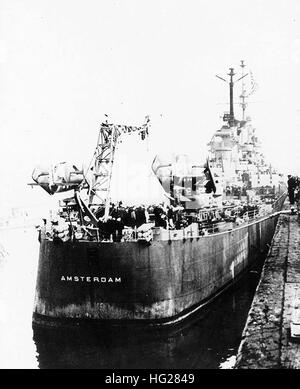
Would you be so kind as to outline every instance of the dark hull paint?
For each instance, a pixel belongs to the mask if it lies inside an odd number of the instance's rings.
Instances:
[[[123,323],[132,323],[158,325],[174,324],[197,311],[238,280],[247,269],[263,252],[267,251],[275,230],[278,217],[278,213],[229,231],[197,238],[190,238],[183,240],[160,240],[148,245],[135,242],[107,243],[85,242],[69,242],[57,244],[45,239],[41,241],[33,321],[34,325],[58,325],[62,322],[82,323],[86,322]],[[98,282],[88,281],[86,277],[91,277],[106,278],[106,282]],[[61,280],[62,276],[73,276],[72,281]],[[75,281],[74,276],[85,277],[83,281]],[[109,278],[113,280],[121,278],[121,282],[108,282]]]

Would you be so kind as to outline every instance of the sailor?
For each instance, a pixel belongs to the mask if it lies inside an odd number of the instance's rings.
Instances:
[[[102,216],[101,218],[99,218],[98,222],[98,226],[100,238],[100,240],[106,239],[107,235],[106,234],[106,222],[105,224]]]
[[[136,214],[136,226],[139,227],[144,224],[146,223],[146,219],[145,208],[144,206],[140,206],[138,207],[137,207],[135,212]]]
[[[296,176],[295,179],[295,184],[294,199],[297,205],[297,209],[299,213],[300,207],[300,180],[298,176]]]
[[[179,206],[177,206],[174,210],[174,215],[175,229],[181,229],[184,223],[183,222],[183,207]]]
[[[119,242],[121,241],[124,227],[125,211],[125,209],[122,204],[122,201],[120,201],[117,208],[116,217],[116,221],[117,239],[115,239]]]
[[[111,238],[115,243],[116,239],[116,226],[115,219],[110,216],[108,216],[107,220],[105,224],[106,224],[106,231],[107,235],[106,236],[107,240],[111,241]]]
[[[124,225],[128,227],[132,226],[131,219],[131,211],[129,207],[126,207],[124,210],[123,221]]]
[[[44,217],[42,220],[43,220],[43,225],[37,225],[36,228],[38,232],[38,241],[41,242],[41,239],[42,235],[46,233],[46,229],[47,221]]]
[[[226,194],[228,197],[231,193],[231,189],[230,186],[226,186]]]
[[[150,219],[149,208],[147,209],[144,205],[145,211],[146,224],[147,223],[149,223]]]
[[[205,184],[204,187],[205,185],[205,192],[207,193],[211,193],[214,189],[214,185],[212,180],[208,180]]]
[[[160,216],[162,212],[162,210],[159,206],[155,206],[153,210],[155,222],[155,227],[159,227],[160,225]]]
[[[167,206],[167,212],[168,224],[169,228],[174,229],[174,208],[171,204],[170,206]]]
[[[166,217],[164,209],[162,205],[160,205],[155,207],[154,208],[155,226],[156,227],[161,227],[166,228],[167,226],[167,217]]]
[[[289,200],[291,207],[292,212],[294,210],[295,196],[294,198],[295,189],[297,185],[295,177],[291,176],[293,175],[288,175],[287,186],[288,184],[288,192]]]
[[[38,240],[41,244],[41,228],[43,228],[39,225],[37,225],[36,228],[38,232]]]
[[[132,228],[136,227],[136,207],[132,207],[129,209],[130,215],[130,223],[132,224],[130,224]]]
[[[116,218],[117,216],[117,210],[114,203],[110,203],[109,214],[112,218]]]

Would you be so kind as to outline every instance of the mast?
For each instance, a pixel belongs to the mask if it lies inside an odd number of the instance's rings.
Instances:
[[[242,110],[242,119],[244,122],[245,118],[245,111],[247,104],[245,103],[246,95],[245,84],[243,79],[242,86],[242,92],[240,96],[241,100],[242,100],[241,104]],[[241,62],[240,66],[242,69],[242,76],[244,76],[244,69],[246,65],[245,66],[244,60],[241,60]]]
[[[223,120],[228,122],[230,128],[234,126],[236,121],[234,117],[234,107],[233,94],[233,90],[234,84],[242,79],[248,75],[249,74],[243,74],[240,78],[235,81],[233,81],[233,78],[235,74],[234,72],[234,68],[229,68],[230,72],[228,74],[230,78],[229,82],[227,81],[223,78],[217,75],[215,76],[218,78],[227,83],[229,83],[230,101],[230,113],[224,115],[224,119]]]
[[[233,95],[233,85],[234,87],[233,76],[235,75],[234,70],[234,68],[229,68],[230,72],[228,74],[230,77],[229,87],[230,89],[230,108],[229,121],[229,125],[230,127],[234,126],[235,119],[234,116],[234,112]]]

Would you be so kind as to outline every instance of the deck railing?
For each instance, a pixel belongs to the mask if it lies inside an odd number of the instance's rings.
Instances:
[[[247,211],[239,215],[238,212],[225,216],[225,219],[207,221],[206,219],[200,221],[191,223],[190,225],[184,228],[177,230],[170,228],[168,224],[166,229],[152,228],[153,239],[158,238],[165,240],[200,238],[200,237],[230,230],[238,226],[241,226],[254,221],[269,214],[268,210],[261,208],[260,210],[256,209]],[[112,236],[106,239],[101,236],[99,229],[95,227],[88,227],[86,226],[82,228],[83,237],[79,239],[73,236],[69,240],[78,240],[102,242],[113,242]],[[143,240],[140,235],[138,229],[136,228],[124,228],[122,237],[119,236],[118,241],[125,242],[135,242]],[[285,193],[273,203],[272,207],[274,213],[285,195],[287,194]],[[51,239],[50,233],[47,237]]]

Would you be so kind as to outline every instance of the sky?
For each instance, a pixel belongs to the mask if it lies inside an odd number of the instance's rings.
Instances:
[[[240,60],[244,60],[258,85],[258,90],[251,96],[247,111],[262,143],[262,150],[270,163],[284,173],[300,174],[299,146],[300,112],[300,2],[296,0],[229,0],[225,2],[221,0],[83,0],[0,0],[0,175],[2,184],[0,188],[0,212],[10,207],[47,202],[50,196],[39,188],[33,189],[26,185],[31,179],[31,173],[36,165],[54,163],[67,160],[79,164],[90,159],[96,142],[100,124],[107,114],[112,122],[130,125],[141,125],[148,114],[151,120],[151,132],[150,153],[187,153],[203,161],[207,153],[207,144],[216,130],[223,124],[221,117],[224,110],[228,110],[228,86],[214,75],[226,76],[230,67],[234,67],[237,79],[241,74]],[[137,143],[122,152],[127,156],[128,171],[146,156],[145,145]],[[235,85],[235,102],[240,92],[241,82]],[[242,118],[239,106],[235,105],[236,118]]]

